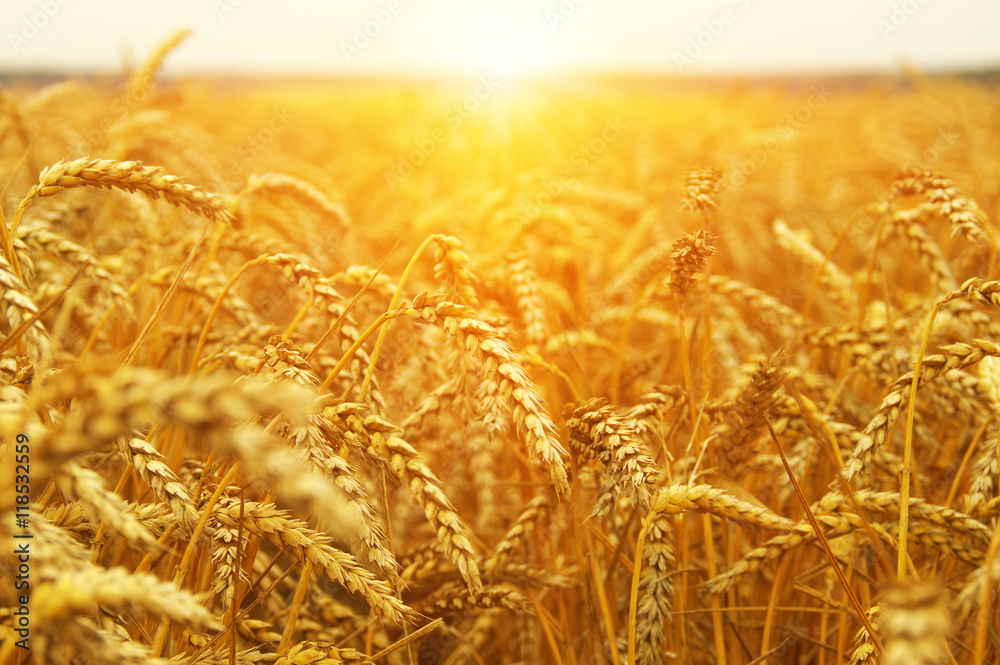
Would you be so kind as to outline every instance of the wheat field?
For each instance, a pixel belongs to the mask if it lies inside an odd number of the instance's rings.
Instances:
[[[999,661],[1000,283],[996,260],[1000,206],[1000,91],[983,81],[924,77],[655,87],[639,82],[468,80],[390,85],[379,80],[320,85],[164,79],[160,64],[186,35],[178,33],[126,77],[10,85],[0,90],[0,179],[2,194],[0,453],[0,665],[13,663],[530,664],[982,663]]]

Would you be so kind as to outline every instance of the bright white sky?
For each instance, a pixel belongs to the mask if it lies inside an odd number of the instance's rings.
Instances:
[[[696,74],[834,72],[856,73],[893,70],[902,57],[926,71],[1000,66],[1000,2],[996,0],[495,0],[173,0],[166,2],[127,0],[0,0],[0,72],[44,70],[117,72],[125,59],[140,60],[162,39],[179,27],[190,26],[195,32],[166,62],[166,72],[297,74],[435,73],[441,71],[532,71],[562,68]]]

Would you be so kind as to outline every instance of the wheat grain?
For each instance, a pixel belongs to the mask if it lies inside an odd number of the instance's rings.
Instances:
[[[368,662],[367,657],[354,649],[339,648],[330,643],[303,642],[293,646],[286,652],[282,654],[274,661],[274,665],[335,665],[355,663],[362,664]]]
[[[945,639],[951,625],[947,599],[938,586],[932,583],[921,583],[902,588],[892,589],[884,594],[881,602],[880,625],[885,645],[883,661],[886,665],[899,665],[943,663],[947,661],[947,651]]]
[[[311,414],[304,425],[290,427],[287,436],[294,446],[306,449],[312,464],[322,473],[331,476],[347,496],[359,529],[359,538],[364,547],[367,560],[375,566],[379,573],[394,583],[398,581],[397,565],[393,553],[385,546],[385,536],[377,521],[376,513],[369,502],[364,487],[357,479],[353,468],[341,457],[333,452],[346,444],[342,433],[320,414]],[[279,379],[294,381],[302,385],[311,386],[318,385],[319,381],[302,352],[294,343],[279,336],[272,336],[264,350],[264,362]]]
[[[694,275],[701,271],[707,264],[708,259],[716,252],[716,248],[712,243],[714,239],[707,231],[701,229],[694,235],[687,234],[676,240],[671,250],[671,272],[669,280],[669,285],[680,302],[687,300],[694,285]]]
[[[635,428],[604,399],[596,398],[577,406],[568,405],[564,411],[571,444],[582,451],[589,457],[603,463],[606,467],[609,479],[601,488],[600,497],[591,515],[606,515],[621,493],[644,511],[649,509],[651,497],[654,490],[658,468],[649,452],[638,436]]]
[[[460,240],[451,236],[435,235],[436,262],[434,268],[435,277],[444,284],[446,288],[445,297],[461,305],[476,306],[478,302],[474,285],[475,277],[466,265],[470,262],[469,256],[459,248],[463,245]]]
[[[899,174],[893,184],[893,192],[894,196],[920,194],[930,203],[937,206],[940,215],[952,225],[952,234],[974,242],[986,242],[987,234],[983,226],[984,213],[971,201],[962,195],[952,181],[928,170],[909,169]]]
[[[676,558],[674,548],[673,525],[670,519],[661,515],[654,518],[648,525],[642,553],[642,572],[639,579],[639,600],[637,608],[638,621],[636,627],[636,661],[648,665],[659,662],[666,640],[664,621],[669,618],[673,605],[674,584],[672,578],[676,568]]]
[[[167,503],[180,524],[192,531],[198,520],[198,512],[194,503],[194,499],[177,476],[167,465],[163,456],[144,439],[121,437],[116,441],[118,448],[145,481],[152,488],[159,498]]]
[[[72,266],[85,269],[86,273],[98,286],[101,290],[111,297],[121,310],[130,316],[134,314],[132,302],[118,278],[111,273],[83,247],[44,228],[26,225],[21,227],[18,234],[20,240],[28,246],[59,257]],[[23,272],[25,268],[25,262],[19,261]]]
[[[420,612],[432,616],[447,616],[457,613],[467,612],[474,608],[493,609],[502,607],[520,613],[533,613],[532,607],[529,601],[513,587],[502,585],[487,586],[474,596],[470,596],[469,589],[464,585],[444,585],[419,604]]]
[[[288,174],[271,172],[256,174],[250,176],[242,193],[242,197],[269,190],[292,197],[314,210],[326,219],[334,223],[342,232],[348,230],[351,226],[346,210],[341,206],[332,202],[322,191],[309,183]]]
[[[417,451],[407,442],[395,435],[398,429],[370,412],[364,405],[353,403],[344,403],[336,406],[334,412],[360,440],[360,444],[369,460],[391,472],[399,482],[407,487],[421,505],[428,520],[437,529],[437,536],[454,563],[458,566],[471,591],[475,594],[482,588],[476,556],[472,547],[471,535],[446,494],[441,488],[441,482],[427,466]]]
[[[866,628],[862,626],[855,636],[855,647],[852,653],[850,661],[850,665],[876,665],[879,663],[878,652],[874,641]],[[875,605],[865,613],[871,625],[877,630],[880,628],[879,621],[881,609],[881,605]]]
[[[530,378],[519,362],[513,350],[502,338],[496,329],[484,322],[473,318],[470,309],[439,298],[430,298],[422,294],[416,297],[410,307],[399,309],[398,314],[416,320],[422,320],[439,326],[462,343],[463,347],[477,359],[486,373],[500,388],[500,392],[511,407],[515,429],[528,448],[548,469],[551,481],[559,492],[568,491],[567,476],[564,461],[565,451],[554,435],[555,428]]]
[[[483,570],[487,576],[493,576],[499,568],[511,560],[514,552],[524,543],[528,535],[538,527],[538,523],[542,521],[551,507],[548,499],[544,496],[539,496],[532,499],[508,529],[502,540],[498,543],[483,565]]]
[[[615,83],[603,98],[539,94],[542,84],[478,101],[480,110],[449,126],[433,157],[415,152],[445,119],[441,86],[343,84],[320,92],[300,86],[158,79],[177,34],[135,66],[121,86],[95,78],[48,87],[15,80],[0,93],[0,151],[7,232],[0,273],[0,467],[20,490],[0,493],[0,550],[31,542],[31,651],[0,643],[0,662],[208,664],[626,662],[632,625],[638,662],[885,662],[898,646],[908,662],[991,663],[998,618],[988,610],[1000,574],[993,539],[998,516],[995,348],[999,333],[991,156],[999,151],[996,91],[980,82],[921,79],[886,94],[863,82],[842,87],[794,133],[775,124],[775,105],[789,96],[761,82],[720,93],[685,85],[663,96]],[[856,613],[883,602],[934,641],[852,613],[835,582],[834,565],[846,575]],[[0,566],[0,626],[16,640],[19,564],[16,558]],[[403,270],[391,247],[426,238],[434,270]],[[818,526],[805,522],[782,459],[759,433],[766,417]],[[891,589],[918,589],[913,570],[957,593],[948,616],[943,586],[895,601]],[[911,432],[899,420],[918,360],[922,366]],[[886,561],[899,551],[901,507],[912,566],[899,575]],[[374,354],[367,337],[400,316],[425,326],[395,326]],[[417,617],[410,607],[444,616],[425,633],[399,624]],[[900,496],[905,442],[916,500]],[[233,214],[241,229],[197,221]],[[886,189],[898,164],[920,163]],[[620,123],[629,129],[611,141],[601,132]],[[597,500],[604,519],[585,519]],[[831,559],[820,557],[820,529]]]
[[[951,292],[957,285],[951,269],[943,252],[921,223],[935,207],[931,204],[922,204],[916,208],[909,210],[894,210],[886,227],[890,234],[899,236],[906,240],[919,258],[929,275],[932,289],[941,294]]]
[[[856,298],[849,278],[821,252],[798,233],[792,231],[783,220],[778,219],[773,222],[772,228],[779,246],[785,251],[797,257],[806,263],[814,270],[818,270],[821,283],[826,287],[825,294],[830,296],[840,307],[849,312],[853,312],[856,307]]]
[[[539,278],[536,267],[525,251],[511,252],[505,259],[505,278],[512,289],[522,320],[525,340],[528,344],[540,346],[544,344],[550,333],[545,313],[545,304],[538,287]]]
[[[82,158],[69,161],[60,161],[45,168],[40,172],[38,183],[31,188],[22,200],[15,214],[15,220],[40,197],[52,196],[65,189],[86,186],[110,189],[115,188],[130,192],[138,192],[152,199],[161,197],[172,205],[186,208],[215,221],[230,223],[231,216],[224,202],[216,195],[184,182],[181,178],[171,175],[163,175],[159,167],[144,166],[141,162]]]
[[[33,592],[33,609],[40,621],[63,621],[71,618],[76,612],[93,610],[100,606],[134,611],[141,608],[168,617],[171,621],[189,626],[217,630],[221,629],[221,625],[201,603],[198,597],[152,575],[141,573],[132,573],[122,568],[109,569],[90,567],[42,584]]]
[[[776,393],[780,387],[786,373],[782,368],[787,359],[783,352],[777,352],[769,358],[760,360],[750,379],[749,384],[740,392],[730,408],[723,412],[724,425],[716,433],[722,441],[717,446],[726,469],[737,479],[741,478],[748,462],[759,452],[760,447],[755,440],[766,422],[768,410],[775,404],[777,397]]]
[[[129,82],[129,86],[124,98],[126,108],[131,109],[135,106],[145,102],[155,77],[167,55],[191,35],[191,29],[184,28],[176,31],[161,42],[148,56],[140,68],[136,70]]]
[[[679,484],[662,489],[656,494],[651,503],[652,511],[670,515],[681,514],[689,510],[695,510],[712,514],[751,526],[784,532],[796,532],[800,527],[792,521],[774,514],[769,510],[734,498],[723,491],[706,485],[692,486]]]
[[[893,383],[892,389],[888,392],[875,412],[875,416],[866,428],[860,441],[843,468],[844,477],[849,480],[865,470],[871,460],[872,454],[881,446],[900,411],[906,404],[906,396],[913,377],[912,373],[907,373]],[[947,371],[963,368],[976,363],[986,357],[1000,355],[1000,348],[990,342],[983,340],[975,340],[972,344],[958,343],[942,347],[945,353],[928,356],[923,359],[918,386],[925,385]]]
[[[715,199],[721,187],[722,181],[721,170],[716,167],[707,167],[687,172],[685,176],[685,194],[681,209],[699,210],[704,213],[718,208]]]
[[[241,513],[243,528],[251,534],[268,536],[276,546],[300,563],[310,562],[332,580],[341,584],[350,591],[358,594],[384,618],[395,623],[401,623],[409,614],[408,609],[394,596],[390,587],[366,570],[350,555],[336,549],[329,544],[329,538],[310,529],[302,522],[293,518],[273,506],[256,502],[240,502],[230,498],[223,498],[212,516],[222,525],[231,529],[238,526]]]
[[[84,507],[90,511],[88,517],[94,521],[104,521],[130,542],[146,549],[150,549],[156,547],[156,540],[150,532],[141,525],[127,512],[124,501],[116,494],[106,489],[99,475],[75,462],[69,462],[63,465],[56,477],[65,493],[80,499]]]

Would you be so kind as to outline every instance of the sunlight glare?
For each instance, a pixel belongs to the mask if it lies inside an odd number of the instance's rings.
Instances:
[[[533,76],[549,72],[557,68],[557,45],[550,34],[536,22],[520,20],[509,14],[486,11],[480,7],[474,18],[466,23],[466,30],[458,34],[444,47],[445,55],[455,69],[472,70],[510,77]]]

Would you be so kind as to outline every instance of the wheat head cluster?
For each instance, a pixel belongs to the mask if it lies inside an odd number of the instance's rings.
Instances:
[[[1000,661],[1000,493],[1000,272],[1000,93],[985,82],[920,77],[825,85],[678,87],[505,84],[467,115],[447,113],[468,88],[441,82],[404,86],[367,82],[321,86],[165,80],[157,73],[181,34],[166,42],[124,80],[77,80],[0,89],[0,183],[3,187],[0,342],[0,663],[309,665],[322,663],[623,665],[665,663],[979,663]],[[16,470],[15,449],[23,440],[30,469]],[[28,535],[29,567],[12,554]]]

